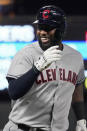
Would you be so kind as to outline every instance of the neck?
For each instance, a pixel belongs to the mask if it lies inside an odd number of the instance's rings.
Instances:
[[[59,43],[59,49],[62,50],[63,50],[63,44],[61,43]]]
[[[59,46],[59,50],[63,50],[63,45],[61,40],[57,42]]]

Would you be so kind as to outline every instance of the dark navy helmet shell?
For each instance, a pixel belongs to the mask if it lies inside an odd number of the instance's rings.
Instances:
[[[44,24],[52,26],[55,28],[56,28],[63,33],[65,31],[66,21],[66,17],[64,11],[59,7],[57,7],[53,5],[47,5],[49,6],[45,6],[39,9],[39,12],[38,10],[36,21],[35,20],[34,24]]]

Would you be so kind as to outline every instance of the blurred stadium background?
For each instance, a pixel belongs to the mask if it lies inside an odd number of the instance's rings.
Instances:
[[[6,75],[12,59],[16,53],[18,51],[26,45],[28,44],[32,44],[32,42],[36,40],[35,32],[35,28],[33,27],[32,23],[35,19],[35,16],[38,9],[43,6],[48,4],[49,5],[53,4],[59,6],[63,9],[65,10],[67,17],[67,29],[66,34],[64,38],[63,43],[67,44],[71,46],[80,52],[81,52],[82,55],[84,60],[85,70],[84,92],[85,105],[86,110],[87,112],[87,16],[86,3],[82,3],[81,1],[77,2],[77,3],[73,1],[68,1],[68,4],[66,1],[62,0],[49,0],[51,1],[43,0],[31,0],[33,1],[25,0],[0,0],[0,129],[2,129],[8,120],[8,115],[11,109],[10,104],[11,101],[10,100],[8,93],[8,84],[5,77]],[[73,111],[71,107],[69,118],[70,122],[70,131],[74,131],[75,123],[75,116]],[[72,117],[72,121],[71,119]]]

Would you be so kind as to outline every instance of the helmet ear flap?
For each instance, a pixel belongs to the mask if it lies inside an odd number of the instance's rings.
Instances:
[[[55,38],[57,41],[61,41],[64,34],[63,32],[58,30],[57,28],[55,34]]]

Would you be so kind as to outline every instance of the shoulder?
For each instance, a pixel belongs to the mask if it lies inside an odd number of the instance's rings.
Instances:
[[[23,52],[35,50],[38,48],[38,42],[36,41],[31,43],[30,43],[20,50],[20,52]]]
[[[38,42],[36,40],[35,42],[29,43],[29,44],[24,46],[22,49],[17,52],[15,56],[21,56],[21,57],[25,56],[29,55],[27,56],[35,54],[35,52],[36,52],[39,47],[40,49]]]
[[[81,53],[75,49],[73,49],[75,48],[68,45],[63,44],[65,45],[64,46],[66,54],[72,55],[73,57],[79,59],[83,59],[83,57]]]

